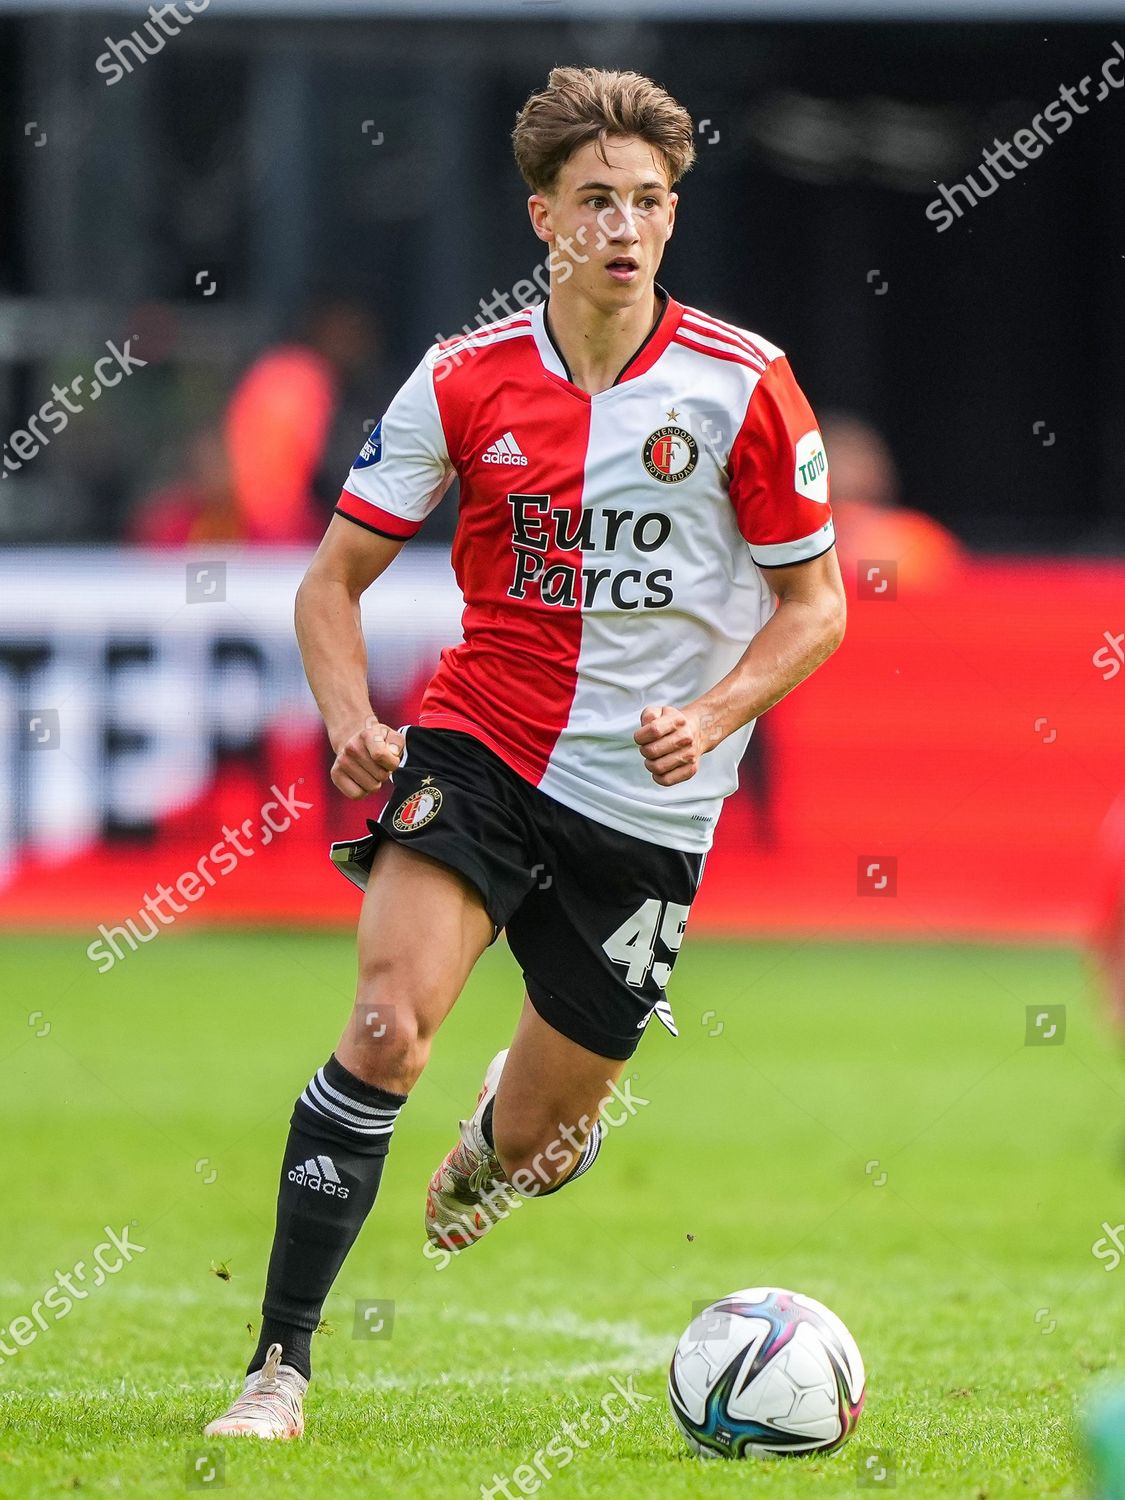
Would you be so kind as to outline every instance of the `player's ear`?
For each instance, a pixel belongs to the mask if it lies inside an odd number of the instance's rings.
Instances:
[[[670,239],[674,229],[676,208],[678,201],[678,193],[671,192],[668,199],[669,209],[665,236],[666,240]]]
[[[532,194],[528,200],[528,209],[533,231],[539,239],[549,244],[555,236],[551,222],[551,206],[549,200],[542,194]]]

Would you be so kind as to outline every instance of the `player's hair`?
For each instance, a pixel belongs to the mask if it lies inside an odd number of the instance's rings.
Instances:
[[[522,176],[534,193],[552,192],[561,168],[574,152],[594,140],[604,161],[607,136],[636,136],[661,153],[673,184],[689,170],[695,159],[693,124],[689,112],[656,83],[638,73],[560,66],[551,71],[546,88],[530,96],[518,114],[512,137],[516,161]]]

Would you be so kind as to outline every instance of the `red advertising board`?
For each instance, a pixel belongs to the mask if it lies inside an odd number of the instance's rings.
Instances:
[[[1088,934],[1105,877],[1097,856],[1098,831],[1112,802],[1125,788],[1125,564],[976,561],[942,592],[851,600],[846,643],[815,677],[762,718],[744,763],[740,791],[728,801],[692,919],[692,929],[751,934],[971,936],[1058,939]],[[247,592],[239,621],[224,627],[220,685],[203,693],[182,738],[160,755],[144,749],[182,709],[168,673],[167,622],[147,626],[101,600],[98,630],[74,635],[101,665],[60,701],[61,742],[34,740],[60,731],[52,718],[30,711],[48,699],[45,677],[8,692],[22,714],[26,752],[9,766],[6,800],[13,807],[0,874],[0,919],[5,925],[71,927],[90,936],[137,918],[149,896],[184,923],[326,924],[354,921],[359,897],[326,859],[329,841],[362,831],[373,805],[350,803],[330,786],[326,747],[310,701],[292,680],[293,662],[271,668],[270,652],[292,652],[288,621],[296,563],[276,570],[277,618],[256,613]],[[439,642],[450,638],[448,617],[434,628],[419,573],[405,571],[396,628],[400,645],[379,697],[380,650],[372,651],[379,708],[394,723],[408,722]],[[32,650],[25,620],[0,620],[0,648]],[[216,660],[216,642],[181,665],[186,680]],[[189,731],[205,712],[215,720],[203,753]],[[67,705],[85,690],[82,725],[68,730]],[[196,628],[190,610],[177,616],[178,651]],[[448,590],[447,564],[433,564],[425,586]],[[406,606],[418,608],[418,639],[411,644]],[[61,798],[85,830],[54,813]]]

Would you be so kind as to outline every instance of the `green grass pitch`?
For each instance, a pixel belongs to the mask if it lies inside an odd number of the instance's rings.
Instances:
[[[848,1496],[887,1490],[924,1499],[1086,1494],[1074,1433],[1077,1404],[1125,1348],[1125,1275],[1091,1253],[1103,1222],[1125,1218],[1125,1094],[1120,1067],[1074,953],[985,946],[687,942],[672,989],[681,1039],[653,1024],[631,1066],[634,1093],[650,1101],[609,1137],[595,1171],[559,1197],[530,1205],[443,1271],[421,1255],[424,1186],[519,1011],[519,975],[501,944],[486,955],[438,1042],[433,1061],[401,1117],[378,1204],[327,1307],[301,1445],[225,1444],[215,1475],[199,1429],[224,1406],[251,1350],[271,1232],[278,1157],[292,1100],[330,1048],[352,1001],[353,951],[349,934],[166,932],[102,976],[84,956],[85,937],[5,936],[0,946],[0,1104],[4,1169],[0,1336],[16,1321],[26,1343],[0,1365],[0,1495],[171,1496],[220,1487],[247,1496],[473,1497],[544,1450],[564,1422],[595,1411],[613,1376],[654,1397],[532,1488],[509,1480],[509,1492],[569,1497]],[[664,1395],[666,1361],[695,1304],[756,1283],[803,1289],[837,1310],[855,1333],[869,1366],[868,1405],[852,1443],[827,1459],[705,1463],[690,1456],[674,1428]],[[89,1257],[109,1226],[145,1248],[44,1331],[28,1319],[54,1275]],[[1026,1007],[1067,1006],[1063,1045],[1025,1045]],[[388,1338],[353,1337],[358,1299],[395,1303]]]

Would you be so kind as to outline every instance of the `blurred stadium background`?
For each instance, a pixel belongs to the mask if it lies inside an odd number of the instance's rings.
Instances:
[[[325,849],[366,817],[331,789],[328,751],[291,634],[292,595],[351,460],[394,390],[432,340],[535,299],[538,257],[506,139],[517,107],[557,61],[637,68],[666,84],[699,121],[698,154],[660,280],[675,294],[782,344],[825,425],[851,620],[842,651],[759,725],[719,833],[681,968],[697,1039],[738,1004],[748,1053],[790,1067],[787,1014],[802,996],[768,980],[761,1030],[754,976],[783,965],[813,1006],[799,1034],[835,1121],[850,1116],[856,1079],[888,1047],[868,1109],[907,1123],[914,1091],[960,1134],[932,1158],[926,1209],[958,1234],[957,1163],[979,1150],[979,1198],[965,1221],[987,1258],[1025,1254],[1028,1301],[1050,1261],[1065,1289],[1092,1265],[1081,1238],[1106,1214],[1122,1093],[1098,1022],[1071,1012],[1085,1061],[1054,1100],[1071,1133],[1035,1136],[1036,1086],[990,1086],[991,1115],[955,1107],[995,1049],[1023,1049],[1026,1005],[1083,1004],[1075,949],[1096,951],[1104,990],[1125,1011],[1125,89],[1089,102],[1039,155],[940,233],[925,207],[1060,95],[1093,77],[1124,39],[1119,5],[1082,0],[747,0],[489,0],[213,1],[163,40],[142,6],[0,0],[0,687],[0,946],[6,946],[7,1113],[18,1132],[39,1098],[58,1103],[61,1134],[44,1134],[21,1200],[12,1311],[59,1251],[55,1225],[81,1250],[92,1212],[76,1172],[107,1200],[120,1190],[109,1166],[73,1152],[67,1109],[124,1153],[141,1117],[183,1126],[185,1194],[195,1188],[190,1156],[255,1129],[236,1246],[264,1263],[278,1108],[345,1007],[355,892],[330,868]],[[391,723],[408,723],[438,650],[459,637],[448,550],[458,504],[453,491],[366,602],[375,704]],[[277,927],[327,929],[277,946],[301,970],[279,1004],[278,1054],[252,1108],[238,1095],[245,1059],[206,1060],[211,1035],[249,1018]],[[230,927],[102,996],[86,947],[153,936],[138,914],[161,884],[182,894],[176,941]],[[772,1118],[761,1131],[769,1275],[787,1277],[785,1133]],[[1052,1239],[1036,1241],[1019,1131],[1054,1161]],[[469,1021],[450,1023],[469,1046],[424,1125],[417,1170],[478,1070]],[[252,819],[251,851],[213,885],[177,883],[220,838]],[[829,1239],[806,1271],[862,1300],[866,1271]],[[945,1243],[913,1250],[919,1297],[959,1274]],[[181,997],[134,1046],[126,1040],[152,985]],[[837,1173],[839,1139],[803,1191],[812,1224]],[[928,1352],[908,1276],[894,1305],[922,1363]],[[281,791],[299,815],[266,837],[261,808]],[[968,958],[962,943],[1062,947],[1039,965],[1009,946]],[[826,945],[899,939],[887,963]],[[175,1018],[205,989],[206,1042]],[[178,1062],[181,1048],[216,1085],[206,1101]],[[868,1268],[897,1252],[868,1225]],[[909,1409],[914,1387],[906,1368],[883,1378]],[[73,1076],[32,1049],[70,1046]],[[671,1329],[654,1289],[650,1343]],[[33,1188],[52,1173],[59,1193],[46,1213]],[[960,1385],[948,1321],[942,1376]],[[845,973],[846,1017],[833,1010],[832,974]],[[138,1165],[148,1204],[168,1184]],[[1019,1336],[1047,1359],[1029,1310]],[[699,1294],[726,1291],[720,1258]],[[616,1191],[645,1195],[621,1162]],[[947,984],[959,1039],[942,1019]],[[504,988],[490,959],[493,1014]]]
[[[671,85],[699,121],[699,154],[663,274],[674,294],[762,332],[786,348],[827,429],[852,610],[847,650],[759,727],[694,920],[726,930],[993,934],[1075,938],[1109,918],[1097,833],[1123,781],[1121,645],[1125,536],[1125,199],[1119,190],[1125,93],[1089,103],[1041,154],[941,233],[925,205],[980,164],[980,153],[1113,57],[1112,5],[647,3],[614,8],[560,1],[305,5],[228,0],[147,31],[143,7],[0,2],[0,409],[8,442],[0,487],[0,694],[15,729],[0,752],[0,899],[9,922],[115,921],[155,877],[172,878],[208,831],[298,767],[314,809],[269,852],[211,891],[192,919],[344,920],[350,895],[317,852],[356,821],[326,781],[327,754],[289,630],[292,589],[366,431],[429,342],[538,298],[536,253],[506,139],[516,107],[557,59],[637,67]],[[372,604],[376,701],[387,719],[406,722],[437,648],[458,634],[445,557],[457,510],[451,493]],[[114,348],[142,364],[90,399],[94,364]],[[71,392],[37,430],[25,426],[59,390]]]

